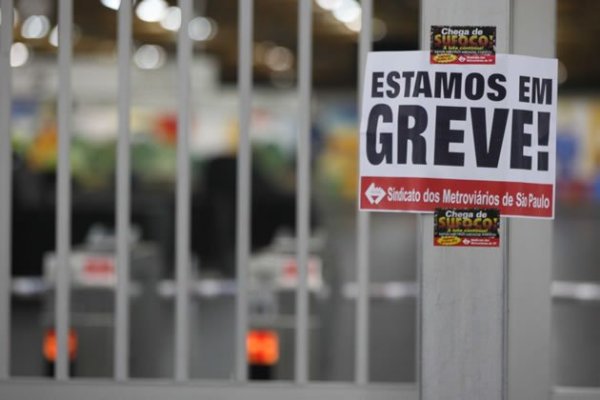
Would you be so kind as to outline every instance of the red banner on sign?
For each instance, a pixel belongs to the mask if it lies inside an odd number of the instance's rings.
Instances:
[[[502,216],[514,216],[546,218],[553,218],[553,184],[538,184],[515,182],[507,182],[472,180],[451,180],[432,178],[369,177],[362,177],[360,191],[360,209],[366,210],[406,211],[421,212],[432,212],[437,208],[483,208],[487,207],[499,209]]]

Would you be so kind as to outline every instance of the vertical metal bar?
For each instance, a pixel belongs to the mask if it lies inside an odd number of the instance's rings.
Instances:
[[[420,306],[421,352],[420,400],[469,399],[503,400],[504,375],[503,354],[504,350],[505,272],[501,249],[470,249],[466,251],[460,249],[434,247],[432,239],[433,215],[424,215],[420,218],[422,251]],[[504,53],[508,50],[509,14],[509,0],[457,0],[450,2],[441,2],[434,0],[422,0],[421,49],[429,50],[430,27],[443,21],[446,25],[487,25],[497,27],[497,52]]]
[[[508,362],[509,340],[509,329],[510,295],[509,291],[510,287],[510,266],[509,262],[510,250],[510,218],[503,217],[500,222],[501,232],[503,239],[501,243],[503,276],[503,315],[502,326],[503,330],[502,345],[502,374],[503,378],[502,385],[502,400],[508,400],[508,387],[509,367]],[[513,0],[509,0],[509,23],[508,42],[506,47],[507,53],[512,53],[514,48],[514,14]]]
[[[417,336],[416,341],[416,378],[419,397],[423,391],[423,341],[423,306],[424,278],[423,274],[424,266],[423,260],[425,235],[424,231],[426,224],[425,220],[426,216],[420,213],[417,217],[417,254],[416,259],[418,291],[416,302],[416,332]],[[428,45],[427,43],[428,37],[421,31],[419,38],[419,49],[426,49]],[[423,0],[419,0],[419,22],[424,21],[424,13]]]
[[[238,76],[239,98],[239,141],[237,167],[237,183],[236,262],[237,290],[236,305],[235,366],[237,380],[243,382],[247,380],[246,342],[246,335],[248,319],[247,272],[249,264],[250,251],[251,203],[251,147],[250,137],[252,94],[252,83],[253,61],[252,51],[253,41],[253,12],[254,0],[238,0],[239,15],[238,38]]]
[[[129,240],[130,232],[130,195],[131,191],[130,168],[130,109],[131,97],[130,74],[132,22],[132,0],[122,0],[118,13],[118,110],[119,116],[117,158],[117,192],[116,196],[117,224],[117,241],[116,245],[117,257],[116,317],[115,325],[114,374],[116,380],[123,381],[128,379],[129,363],[129,300],[130,256]]]
[[[356,342],[355,365],[355,383],[360,384],[368,384],[369,374],[369,279],[370,217],[369,212],[358,212],[357,231],[357,279],[358,293],[356,307]],[[367,56],[372,46],[372,26],[373,0],[362,0],[361,30],[359,37],[359,70],[358,85],[359,101],[358,112],[360,121],[360,99],[362,98],[364,74]]]
[[[13,14],[13,0],[2,0],[1,7],[3,18],[3,22],[0,28],[0,380],[7,379],[10,374],[10,343],[11,265],[11,212],[12,190],[12,159],[11,130],[12,74],[10,62],[10,53],[12,44]]]
[[[505,218],[501,218],[501,233],[503,230],[503,239],[501,243],[503,278],[503,286],[502,290],[503,294],[503,305],[502,326],[503,330],[502,337],[502,375],[503,379],[502,384],[502,400],[508,400],[508,351],[509,345],[508,341],[509,329],[509,311],[510,307],[509,300],[509,292],[510,272],[509,263],[510,245],[509,241],[510,233],[510,229],[509,218],[503,217]]]
[[[422,360],[421,355],[423,354],[422,343],[422,323],[423,319],[422,315],[423,309],[422,305],[423,281],[423,257],[424,241],[423,243],[424,234],[423,229],[425,225],[424,220],[424,214],[417,215],[417,227],[416,232],[417,236],[416,245],[417,254],[416,258],[417,280],[418,289],[416,303],[416,346],[415,350],[416,368],[416,378],[418,393],[422,393],[423,389],[422,370]]]
[[[59,5],[58,29],[59,33],[58,66],[58,157],[56,238],[58,259],[56,275],[55,306],[55,323],[57,335],[58,352],[55,369],[55,378],[61,380],[66,380],[69,376],[68,334],[70,325],[70,268],[71,226],[71,190],[70,151],[71,129],[71,111],[72,99],[70,74],[72,62],[72,25],[73,7],[72,0],[60,0]]]
[[[552,280],[552,266],[553,220],[511,219],[510,231],[506,232],[504,241],[508,241],[508,307],[510,311],[507,315],[508,324],[507,395],[508,399],[524,399],[539,400],[547,398],[552,383],[551,352],[552,302],[549,288]],[[556,36],[557,0],[511,0],[512,28],[512,45],[511,52],[542,57],[555,57],[556,45]]]
[[[310,166],[311,107],[312,55],[312,0],[299,0],[299,30],[298,35],[299,69],[299,115],[297,143],[297,196],[296,219],[298,286],[296,294],[296,326],[295,349],[295,383],[306,383],[308,379],[309,339],[308,319],[309,309],[308,286],[308,271],[310,220],[310,195],[311,191]]]
[[[180,0],[179,5],[181,12],[181,25],[178,35],[177,53],[178,61],[178,83],[179,105],[177,142],[177,165],[176,224],[177,228],[176,239],[176,268],[177,278],[176,318],[175,369],[175,381],[183,381],[189,379],[189,287],[188,283],[190,272],[190,174],[189,147],[191,81],[190,72],[192,49],[192,43],[188,33],[188,25],[193,11],[192,6],[192,0]]]

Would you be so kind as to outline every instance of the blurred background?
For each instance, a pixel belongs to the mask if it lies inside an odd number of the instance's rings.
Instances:
[[[313,50],[311,256],[309,265],[310,307],[310,379],[326,381],[353,381],[357,154],[357,68],[360,3],[356,0],[316,0],[314,5]],[[552,354],[555,385],[600,387],[600,248],[595,244],[600,236],[600,55],[595,37],[599,34],[600,1],[588,0],[557,0],[557,44],[559,62],[559,110],[557,154],[557,217],[555,221]],[[188,32],[194,43],[192,70],[193,119],[191,136],[192,188],[192,239],[191,376],[195,379],[230,379],[234,369],[235,223],[236,154],[238,142],[237,45],[237,0],[196,0]],[[174,256],[177,105],[176,39],[182,15],[174,0],[137,0],[133,19],[132,90],[132,234],[131,377],[169,377],[173,375]],[[250,337],[273,351],[268,359],[249,357],[253,378],[293,380],[295,257],[296,86],[297,0],[255,0],[253,57],[255,91],[252,106],[252,238],[250,324],[256,336]],[[73,177],[72,335],[71,374],[77,377],[112,377],[113,338],[115,175],[118,88],[117,82],[116,35],[118,0],[74,0],[73,137],[70,157]],[[55,239],[57,118],[57,0],[16,0],[14,13],[12,138],[14,155],[13,226],[12,374],[16,376],[44,376],[51,373],[55,355],[53,344],[53,280]],[[370,357],[372,382],[416,382],[416,217],[403,214],[376,214],[372,215]],[[418,50],[419,0],[374,0],[373,50]]]

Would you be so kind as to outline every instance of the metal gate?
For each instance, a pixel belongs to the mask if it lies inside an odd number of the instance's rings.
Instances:
[[[22,398],[79,398],[178,399],[207,398],[240,399],[303,399],[309,396],[330,399],[387,399],[410,400],[419,398],[417,385],[392,385],[372,384],[369,379],[369,213],[358,213],[356,257],[357,288],[356,315],[355,367],[353,383],[318,383],[309,380],[309,299],[308,280],[310,217],[311,146],[310,127],[312,48],[312,0],[298,0],[298,120],[299,130],[297,145],[297,259],[299,282],[295,295],[295,358],[293,382],[258,383],[249,381],[246,356],[246,334],[248,327],[248,271],[250,256],[251,153],[250,142],[250,121],[253,96],[252,68],[253,18],[254,0],[239,0],[239,123],[240,137],[237,168],[236,274],[235,373],[232,381],[208,382],[191,380],[189,370],[189,316],[190,302],[188,288],[190,277],[190,170],[189,145],[191,94],[190,73],[192,42],[185,29],[179,29],[177,42],[178,94],[176,213],[176,295],[174,374],[171,380],[143,380],[130,378],[130,248],[128,239],[131,231],[130,132],[132,28],[133,0],[123,0],[118,12],[118,113],[116,260],[117,280],[115,295],[114,376],[112,380],[98,381],[72,379],[69,375],[70,278],[69,263],[71,252],[71,175],[69,159],[72,103],[71,81],[73,30],[73,0],[59,0],[59,76],[58,113],[57,227],[56,234],[57,266],[54,309],[57,338],[57,354],[54,379],[18,379],[10,376],[11,228],[11,85],[10,49],[13,41],[12,24],[8,23],[15,0],[1,0],[2,22],[0,36],[0,397],[9,399]],[[371,46],[372,0],[362,0],[362,28],[360,32],[358,63],[361,77],[367,53]],[[554,394],[555,399],[598,399],[597,391],[557,389]],[[179,0],[183,27],[188,25],[192,13],[193,0]],[[467,7],[470,1],[462,1],[460,6]]]
[[[368,274],[366,216],[361,214],[358,259],[358,288],[356,316],[356,367],[354,384],[330,384],[309,382],[308,371],[309,296],[307,283],[309,255],[310,183],[310,121],[312,49],[312,0],[299,1],[298,62],[298,120],[299,130],[297,145],[297,259],[299,282],[296,293],[294,382],[269,384],[249,382],[246,349],[246,334],[248,327],[248,271],[250,256],[251,151],[250,146],[250,122],[253,93],[252,72],[253,0],[239,0],[239,61],[238,74],[240,135],[237,169],[237,222],[236,277],[237,281],[235,331],[235,375],[232,382],[191,382],[189,371],[189,300],[188,284],[190,277],[190,156],[189,151],[192,43],[186,29],[179,29],[177,40],[178,89],[176,212],[176,284],[174,374],[172,381],[130,380],[130,270],[131,260],[129,238],[131,227],[130,134],[132,27],[133,0],[123,0],[118,10],[118,126],[116,204],[116,274],[114,336],[114,380],[92,382],[69,377],[69,339],[71,292],[69,261],[71,253],[71,176],[69,154],[72,135],[72,95],[71,82],[73,35],[73,0],[58,0],[58,66],[59,72],[58,125],[57,206],[56,247],[57,251],[54,324],[57,338],[57,354],[53,380],[31,380],[16,379],[10,377],[11,209],[11,78],[10,50],[13,41],[10,17],[15,0],[1,0],[2,19],[0,44],[0,192],[0,364],[0,398],[165,398],[182,399],[203,397],[236,398],[304,398],[309,395],[325,398],[417,399],[416,387],[411,385],[368,385]],[[362,1],[362,28],[360,36],[359,65],[363,65],[371,44],[372,1]],[[192,14],[193,0],[180,0],[181,26],[187,26]]]

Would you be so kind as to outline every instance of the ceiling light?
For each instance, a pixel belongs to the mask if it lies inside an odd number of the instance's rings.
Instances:
[[[49,34],[48,41],[53,47],[58,47],[59,42],[59,38],[58,25],[54,26],[56,27],[53,27]],[[78,43],[81,37],[81,30],[78,25],[73,25],[72,32],[72,43],[74,44]]]
[[[160,21],[160,25],[165,29],[171,31],[178,31],[181,25],[181,8],[174,6],[168,8],[163,19]]]
[[[568,71],[566,66],[563,62],[559,60],[558,65],[558,84],[562,84],[567,81],[568,75]]]
[[[166,55],[165,50],[161,46],[155,45],[151,45],[147,44],[143,45],[135,52],[134,59],[135,64],[141,69],[147,70],[151,70],[160,68],[165,63]]]
[[[294,61],[294,54],[287,48],[278,46],[270,49],[266,52],[265,59],[265,64],[274,71],[285,71],[291,69],[293,65]]]
[[[15,42],[11,47],[10,58],[10,62],[12,67],[19,67],[24,65],[27,63],[29,56],[29,50],[25,44],[19,42]]]
[[[264,42],[257,43],[254,48],[254,59],[255,61],[264,62],[268,50],[276,46],[274,42],[268,41],[262,41]]]
[[[50,28],[50,24],[48,18],[42,15],[32,15],[25,20],[21,29],[21,33],[24,38],[31,39],[38,39],[42,38],[47,35]]]
[[[362,24],[362,20],[359,14],[358,17],[353,20],[349,22],[346,22],[345,25],[348,29],[354,32],[360,32]]]
[[[377,18],[374,18],[372,22],[373,36],[373,41],[379,41],[383,39],[387,34],[387,27],[386,23],[382,20]]]
[[[48,41],[54,47],[58,47],[58,25],[51,30]]]
[[[100,0],[103,5],[108,8],[114,10],[118,10],[120,6],[120,0]]]
[[[379,41],[383,39],[387,34],[387,26],[385,22],[375,17],[372,21],[372,29],[373,41]],[[362,18],[360,13],[355,19],[350,22],[343,24],[350,30],[357,33],[361,31],[362,23]]]
[[[343,0],[341,5],[333,11],[334,17],[339,21],[345,23],[349,23],[357,18],[360,18],[361,12],[361,8],[359,4],[354,0]]]
[[[188,33],[191,39],[198,41],[206,41],[212,39],[216,35],[217,27],[216,22],[210,18],[200,17],[196,17],[189,22],[188,29]]]
[[[341,0],[316,0],[317,3],[322,9],[330,11],[336,9],[341,6],[341,5],[343,1]]]
[[[138,18],[146,22],[158,22],[162,20],[165,16],[167,12],[168,7],[168,3],[164,0],[143,0],[136,9],[136,14]]]

